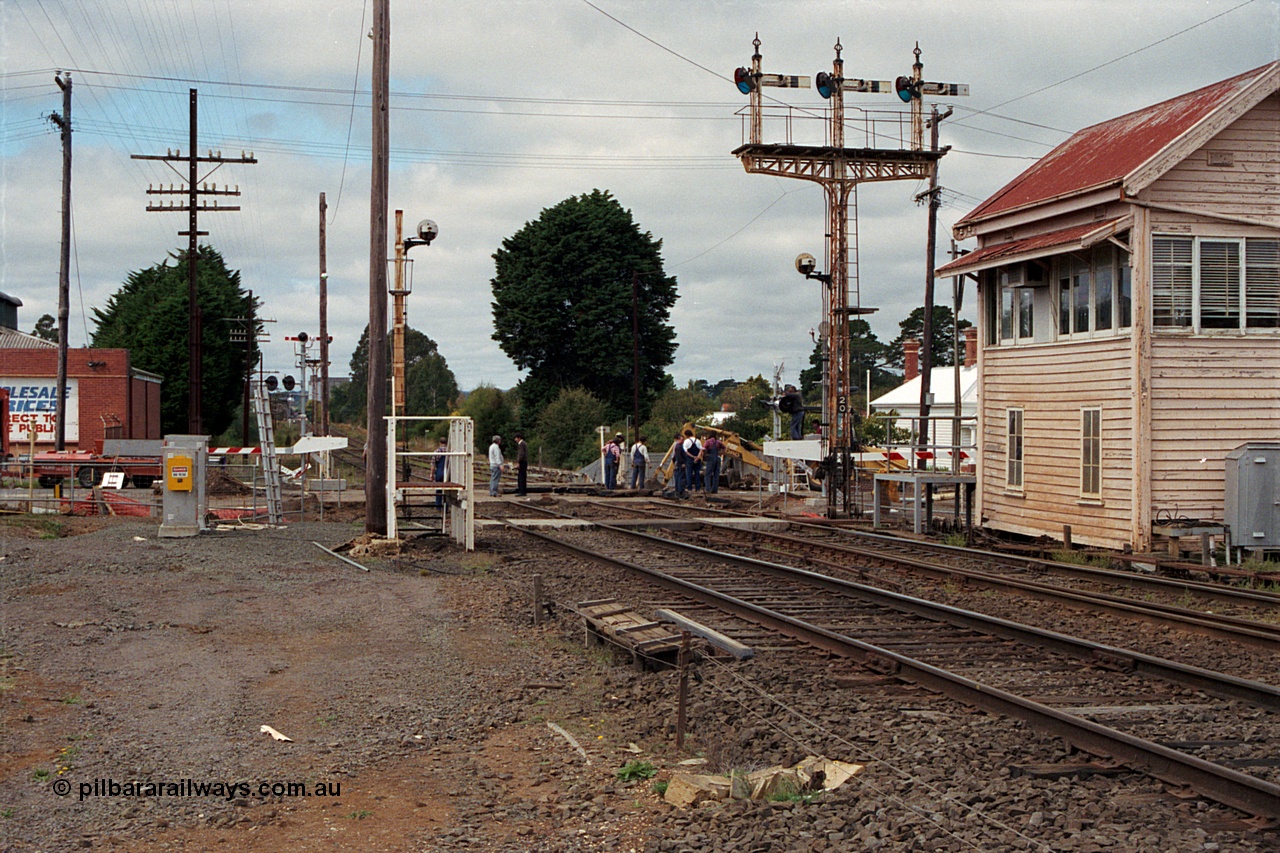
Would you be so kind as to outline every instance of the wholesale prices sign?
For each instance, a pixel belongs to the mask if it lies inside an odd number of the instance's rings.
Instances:
[[[35,430],[37,443],[49,443],[56,439],[56,380],[35,378],[12,378],[0,377],[0,386],[7,390],[9,395],[9,437],[11,445],[19,445],[29,442],[31,430]],[[67,441],[78,441],[78,415],[79,411],[78,392],[78,380],[68,378],[66,393],[66,414],[65,437]]]

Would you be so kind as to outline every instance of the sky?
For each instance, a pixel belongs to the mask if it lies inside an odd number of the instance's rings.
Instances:
[[[567,197],[607,189],[661,245],[666,272],[677,277],[679,298],[670,315],[679,346],[669,371],[677,383],[780,373],[790,382],[807,366],[822,309],[819,284],[795,273],[794,258],[804,251],[823,259],[826,215],[821,187],[809,182],[746,173],[731,152],[743,142],[746,100],[732,84],[734,68],[749,64],[758,33],[765,73],[814,75],[830,68],[839,39],[847,77],[890,80],[910,72],[918,42],[926,80],[969,84],[969,97],[925,99],[955,111],[943,124],[938,264],[946,262],[952,224],[1076,130],[1233,76],[1280,57],[1280,0],[641,0],[456,0],[440,3],[391,1],[390,211],[403,210],[407,235],[425,217],[439,224],[435,243],[415,249],[407,323],[435,340],[462,388],[514,386],[522,376],[492,338],[492,255],[505,239]],[[61,139],[48,117],[63,108],[55,72],[69,72],[73,82],[71,346],[83,346],[94,332],[94,316],[129,276],[185,248],[185,213],[147,212],[147,189],[186,181],[164,163],[130,158],[188,150],[189,88],[199,92],[199,151],[255,155],[257,165],[224,165],[206,180],[239,189],[239,211],[201,214],[200,229],[263,304],[265,368],[296,373],[293,335],[319,331],[319,194],[325,193],[331,375],[342,377],[369,315],[372,0],[0,0],[0,290],[23,301],[18,325],[29,332],[42,314],[56,315],[61,227]],[[858,296],[882,342],[898,337],[900,322],[923,301],[928,210],[916,202],[922,182],[862,184],[857,191]],[[824,102],[814,89],[771,89],[763,141],[824,145]],[[848,145],[862,130],[864,117],[886,118],[907,108],[890,93],[846,96]],[[936,300],[950,304],[951,285],[942,281]],[[974,319],[971,292],[961,316]]]

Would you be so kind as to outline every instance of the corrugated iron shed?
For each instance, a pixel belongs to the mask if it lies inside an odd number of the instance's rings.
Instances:
[[[1084,191],[1120,183],[1123,179],[1274,67],[1272,63],[1203,88],[1079,131],[960,220],[957,228],[1017,209]]]
[[[0,350],[9,349],[57,349],[57,344],[32,335],[27,334],[15,329],[0,327]]]

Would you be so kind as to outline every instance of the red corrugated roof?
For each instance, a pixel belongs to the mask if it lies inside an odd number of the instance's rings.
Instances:
[[[1096,187],[1117,183],[1243,89],[1271,66],[1267,65],[1186,94],[1079,131],[960,220],[958,226],[1006,211]]]
[[[994,266],[1000,259],[1017,257],[1030,258],[1068,244],[1077,243],[1095,232],[1115,226],[1122,218],[1115,218],[1073,226],[1013,241],[985,245],[946,264],[936,270],[938,276],[953,275],[960,272]]]

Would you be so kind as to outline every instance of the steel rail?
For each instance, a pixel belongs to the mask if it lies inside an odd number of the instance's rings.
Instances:
[[[891,651],[803,621],[650,568],[588,549],[543,533],[503,521],[505,525],[579,557],[632,571],[667,589],[822,649],[960,700],[981,709],[1022,719],[1082,750],[1095,755],[1112,758],[1170,784],[1190,787],[1208,798],[1258,816],[1280,821],[1280,786],[1058,710]],[[816,576],[812,573],[690,546],[608,525],[598,525],[614,533],[638,537],[762,569],[791,577]],[[1049,632],[1039,632],[1074,645],[1084,642]],[[1253,685],[1274,698],[1277,691],[1264,685]],[[1137,663],[1148,657],[1121,651]],[[1226,676],[1224,682],[1252,683]],[[1190,670],[1197,669],[1174,664],[1173,669]],[[885,591],[862,587],[880,596]],[[1024,626],[1014,626],[1024,631],[1037,632]],[[916,603],[930,606],[929,602],[913,599]],[[850,587],[862,586],[840,581]]]
[[[945,578],[960,578],[982,586],[1020,591],[1038,597],[1081,606],[1089,609],[1161,624],[1173,623],[1198,632],[1258,647],[1273,652],[1280,651],[1280,626],[1219,614],[1210,614],[1155,602],[1137,602],[1132,599],[1101,593],[1074,591],[1050,584],[1018,579],[972,569],[941,565],[913,557],[887,554],[862,547],[812,540],[769,531],[752,531],[759,536],[808,547],[819,547],[841,553],[882,562],[890,562],[932,577]],[[718,530],[742,532],[736,528],[714,522],[702,522],[705,526]]]
[[[1191,631],[1256,647],[1273,652],[1280,651],[1280,626],[1219,614],[1211,614],[1156,602],[1139,602],[1121,596],[1071,590],[1050,584],[1012,578],[989,572],[937,564],[915,557],[890,554],[860,546],[806,538],[772,531],[752,530],[752,535],[806,547],[817,547],[875,561],[904,567],[931,577],[964,579],[983,586],[1015,590],[1037,597],[1157,624],[1173,624]],[[1076,572],[1074,566],[1059,572],[1059,564],[1034,560],[1049,571],[1094,582],[1132,585],[1132,579],[1161,581],[1113,571]],[[995,553],[928,543],[922,549],[954,552],[970,559],[989,559],[1007,564],[1014,561]],[[1241,596],[1228,596],[1211,586],[1204,585],[1216,599],[1232,603],[1271,604],[1271,600],[1243,590]],[[698,523],[710,529],[742,534],[742,528],[698,518]],[[1184,584],[1166,581],[1158,587],[1163,591],[1199,591]],[[870,534],[870,538],[899,547],[905,545],[901,539]],[[830,561],[805,557],[818,563],[844,570],[851,568]],[[789,523],[829,531],[833,528],[801,522]],[[918,543],[906,542],[908,551]],[[1273,602],[1280,606],[1280,596]]]
[[[854,537],[884,542],[900,547],[924,549],[952,553],[969,558],[983,559],[1029,570],[1038,567],[1044,571],[1071,576],[1109,579],[1114,582],[1156,589],[1194,592],[1214,599],[1232,603],[1243,601],[1280,606],[1280,592],[1271,592],[1196,581],[1153,576],[1135,572],[1127,572],[966,547],[925,541],[866,530],[830,521],[818,522],[774,514],[759,516],[784,521],[789,525],[846,537]],[[700,511],[716,514],[742,515],[719,507],[699,507]]]
[[[911,540],[884,534],[788,519],[788,524],[849,537],[885,542],[901,547],[919,548],[955,554],[972,559],[983,559],[1002,564],[1033,570],[1037,567],[1044,571],[1065,575],[1166,591],[1191,592],[1216,600],[1232,603],[1244,602],[1280,606],[1280,594],[1257,590],[1250,590],[1196,581],[1148,576],[1134,572],[1127,572],[1012,555],[986,550]]]

